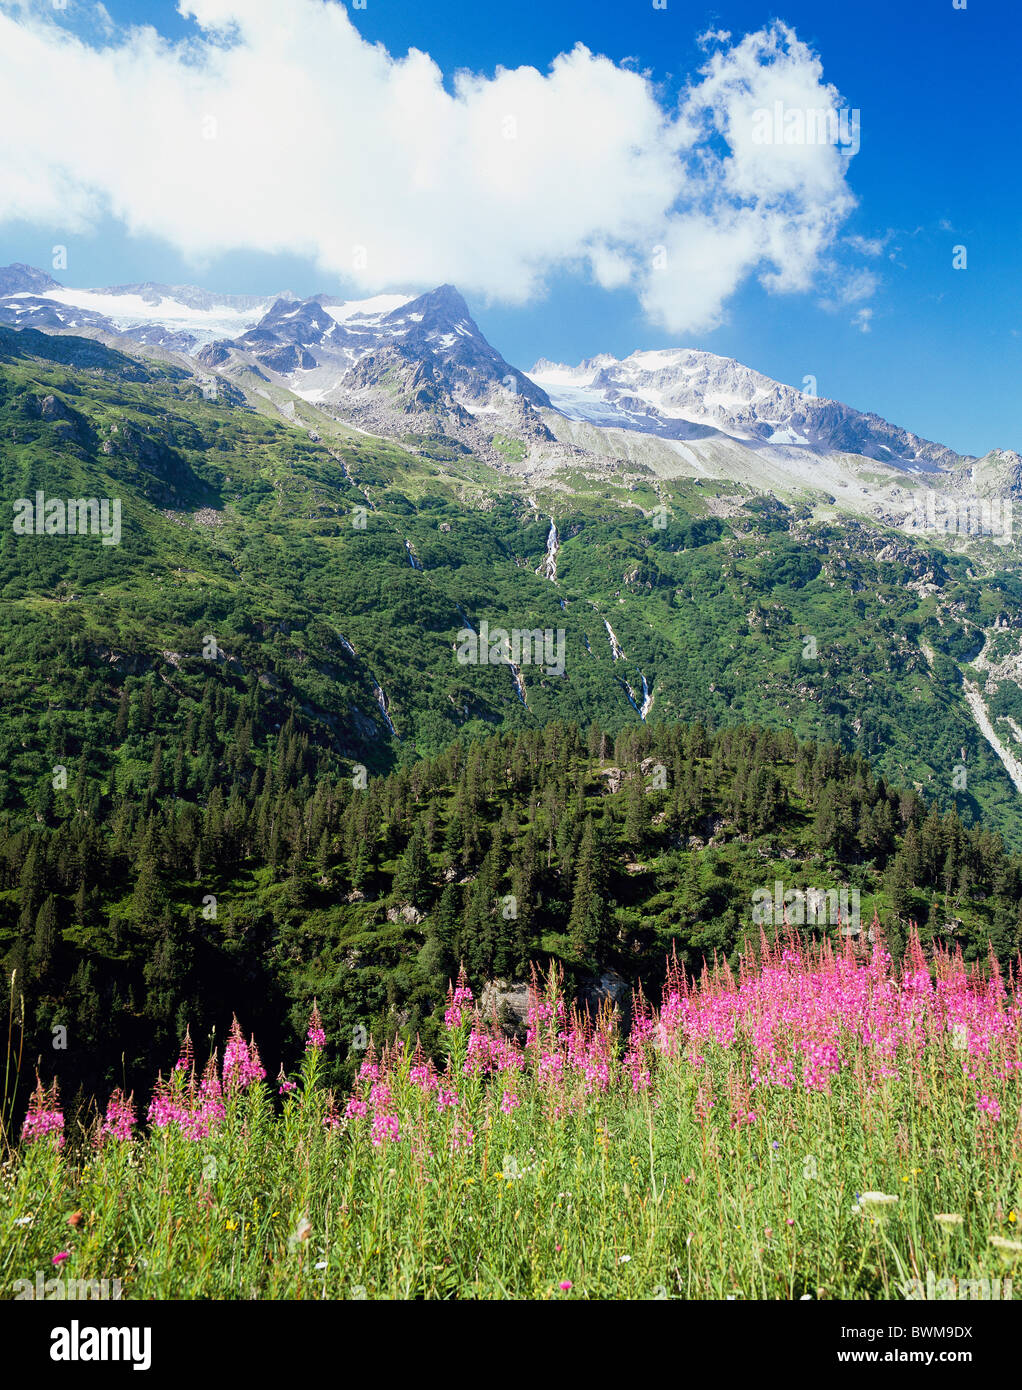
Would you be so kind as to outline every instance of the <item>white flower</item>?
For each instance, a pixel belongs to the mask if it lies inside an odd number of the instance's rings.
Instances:
[[[625,1263],[630,1262],[632,1257],[628,1254],[624,1254],[619,1257],[619,1263]]]
[[[899,1199],[897,1194],[887,1194],[880,1192],[862,1192],[859,1197],[860,1204],[867,1205],[885,1205],[896,1203]]]
[[[14,1225],[21,1226],[30,1225],[34,1218],[31,1214],[14,1219]]]
[[[322,1270],[328,1268],[328,1261],[324,1260],[315,1264],[314,1268],[318,1270]]]

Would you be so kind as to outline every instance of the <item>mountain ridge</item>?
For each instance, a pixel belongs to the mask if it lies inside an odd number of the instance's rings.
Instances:
[[[549,409],[568,420],[690,443],[711,428],[753,450],[805,449],[810,454],[852,454],[900,471],[945,473],[978,460],[838,400],[800,391],[732,358],[695,348],[639,348],[622,360],[599,352],[573,367],[541,357],[527,372],[513,366],[485,339],[458,288],[448,283],[419,294],[381,293],[359,301],[322,293],[302,298],[287,292],[269,296],[216,294],[192,285],[171,286],[151,281],[90,290],[69,289],[38,268],[16,263],[0,270],[0,322],[52,331],[107,332],[146,347],[165,347],[217,372],[236,365],[270,369],[290,391],[323,407],[373,416],[382,429],[398,430],[401,415],[426,413],[449,418],[455,429],[471,427],[471,417],[509,415],[537,441],[560,438],[530,412]],[[429,391],[410,365],[412,359],[429,362]],[[216,317],[217,310],[228,311],[234,323]]]

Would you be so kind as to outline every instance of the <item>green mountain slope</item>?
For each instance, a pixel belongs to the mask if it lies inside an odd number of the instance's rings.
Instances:
[[[200,381],[179,366],[127,357],[88,340],[0,330],[0,460],[9,518],[24,498],[120,500],[121,536],[0,533],[0,954],[26,988],[33,1049],[48,1052],[51,1027],[68,1026],[73,1041],[61,1075],[90,1087],[160,1059],[184,1025],[221,1028],[235,1007],[276,1053],[313,992],[324,1000],[335,1030],[430,1031],[448,972],[464,957],[478,985],[554,955],[584,982],[612,969],[624,982],[654,982],[671,943],[693,963],[712,950],[732,952],[752,923],[753,893],[774,885],[854,888],[896,937],[910,917],[976,955],[1018,949],[1019,867],[1003,852],[1021,847],[1012,781],[975,724],[962,688],[978,652],[1000,681],[987,703],[999,732],[1022,720],[1013,672],[1022,607],[1018,577],[895,535],[721,484],[666,483],[641,469],[590,474],[577,469],[527,481],[483,464],[439,433],[391,444],[353,431],[300,402],[268,400],[238,386],[206,400]],[[458,662],[466,631],[483,626],[563,634],[564,669]]]
[[[5,507],[35,496],[121,498],[121,544],[105,546],[94,536],[0,535],[7,804],[15,806],[61,756],[78,765],[87,750],[91,776],[131,782],[130,755],[112,729],[120,698],[140,682],[162,696],[156,735],[173,743],[196,714],[211,663],[231,709],[257,683],[260,715],[252,737],[260,747],[290,715],[332,766],[351,758],[379,771],[438,751],[459,734],[540,727],[558,717],[613,730],[639,723],[643,676],[652,695],[649,720],[754,721],[833,741],[869,757],[880,772],[987,822],[1019,845],[1011,780],[977,728],[961,690],[961,669],[1000,618],[1008,638],[1022,623],[1022,592],[1014,575],[973,576],[974,561],[843,520],[817,521],[808,512],[722,485],[666,484],[642,471],[595,477],[565,471],[525,494],[522,478],[494,471],[438,437],[396,445],[357,434],[304,406],[289,425],[271,403],[235,391],[212,402],[182,368],[132,360],[87,340],[1,331],[0,439]],[[564,630],[564,674],[522,666],[524,700],[507,665],[458,664],[458,631],[485,621],[491,629]],[[541,574],[552,515],[559,535],[555,582]],[[1009,683],[999,691],[995,717],[1017,713]]]

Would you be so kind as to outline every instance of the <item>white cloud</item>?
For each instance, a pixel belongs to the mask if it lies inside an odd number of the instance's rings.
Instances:
[[[757,145],[751,126],[754,111],[775,101],[812,108],[840,101],[823,80],[819,59],[784,25],[775,25],[714,53],[690,82],[676,111],[664,110],[648,77],[577,46],[542,73],[535,68],[499,69],[490,77],[459,71],[449,92],[433,59],[415,49],[399,60],[361,37],[342,6],[331,0],[182,0],[181,11],[199,26],[191,41],[171,45],[150,27],[131,29],[117,42],[90,45],[32,8],[0,13],[0,129],[19,133],[0,150],[0,220],[23,219],[75,233],[110,212],[132,233],[161,237],[196,263],[241,249],[308,255],[327,275],[369,291],[453,281],[464,290],[515,303],[541,291],[544,277],[559,267],[584,267],[607,289],[631,285],[651,317],[677,334],[713,327],[740,282],[754,274],[774,293],[810,290],[854,200],[846,182],[849,153],[831,145]]]
[[[847,244],[855,251],[864,256],[875,257],[881,254],[893,233],[889,231],[882,237],[870,238],[854,235],[847,238]]]
[[[829,294],[820,300],[820,306],[829,311],[837,311],[873,297],[879,287],[880,281],[879,276],[867,268],[844,269],[832,265],[830,272]]]
[[[726,43],[731,37],[731,31],[720,29],[717,30],[709,29],[697,37],[697,42],[700,47],[707,48],[714,45]]]

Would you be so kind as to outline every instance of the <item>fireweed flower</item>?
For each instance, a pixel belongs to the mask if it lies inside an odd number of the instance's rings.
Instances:
[[[977,1107],[979,1111],[990,1116],[991,1120],[996,1121],[1000,1118],[1001,1110],[998,1101],[989,1095],[984,1094],[977,1097]]]
[[[409,1079],[414,1086],[428,1094],[438,1087],[439,1081],[432,1059],[426,1056],[420,1041],[417,1036],[415,1049],[412,1055],[409,1073]]]
[[[740,1130],[772,1120],[769,1091],[820,1093],[852,1083],[866,1099],[900,1077],[922,1083],[926,1050],[932,1047],[948,1071],[974,1078],[964,1094],[973,1125],[989,1127],[1009,1112],[1010,1083],[1022,1067],[1022,1003],[975,968],[967,972],[959,956],[936,951],[931,969],[919,967],[919,942],[912,938],[903,965],[897,970],[878,940],[867,957],[858,949],[807,948],[796,941],[762,949],[761,958],[734,974],[725,968],[707,971],[697,984],[676,967],[670,968],[660,1009],[636,999],[631,1030],[619,1049],[612,1030],[565,1006],[561,997],[531,994],[525,1045],[480,1016],[463,970],[448,991],[445,1021],[449,1030],[462,1028],[447,1069],[439,1071],[418,1045],[410,1058],[396,1046],[377,1054],[370,1041],[353,1094],[342,1103],[342,1120],[331,1097],[321,1123],[370,1137],[376,1150],[401,1140],[417,1160],[442,1149],[441,1129],[453,1154],[473,1148],[473,1125],[498,1126],[520,1106],[521,1074],[538,1087],[545,1122],[584,1111],[589,1096],[607,1091],[623,1097],[649,1091],[655,1109],[662,1080],[679,1073],[679,1104],[708,1130]],[[254,1040],[246,1043],[235,1019],[219,1070],[215,1053],[199,1080],[187,1032],[170,1079],[158,1078],[147,1116],[154,1129],[176,1126],[187,1139],[202,1140],[226,1120],[228,1098],[265,1076]],[[62,1138],[63,1120],[55,1092],[38,1084],[23,1129],[23,1138]],[[134,1124],[132,1101],[115,1092],[99,1131],[103,1140],[131,1137]],[[879,1222],[899,1200],[896,1193],[857,1193],[854,1211]],[[306,1034],[306,1076],[325,1041],[315,1001]],[[963,1221],[955,1212],[934,1217],[945,1236]],[[772,1158],[785,1144],[764,1129],[762,1142]],[[716,1065],[721,1049],[730,1049],[726,1081]],[[679,1177],[678,1196],[696,1183],[691,1172]],[[281,1069],[276,1082],[282,1096],[294,1086]],[[629,1174],[633,1187],[643,1179],[636,1159]],[[950,1048],[946,1039],[962,1034],[968,1046]],[[597,1143],[605,1147],[609,1137],[597,1128]],[[507,1165],[503,1178],[522,1176]]]
[[[222,1087],[217,1074],[215,1053],[207,1062],[199,1088],[199,1102],[201,1118],[204,1124],[211,1130],[226,1115],[226,1109],[222,1097]]]
[[[445,1014],[445,1026],[449,1032],[459,1028],[462,1024],[464,1012],[473,1000],[473,994],[467,983],[467,979],[463,966],[459,972],[457,983],[455,987],[448,986],[448,1002]]]
[[[506,1090],[503,1093],[500,1108],[502,1113],[507,1116],[512,1114],[514,1110],[519,1107],[520,1101],[517,1095],[513,1092]]]
[[[64,1118],[60,1108],[58,1083],[54,1081],[48,1089],[44,1089],[37,1074],[37,1086],[30,1099],[29,1107],[21,1132],[22,1143],[32,1142],[50,1136],[55,1148],[59,1150],[64,1147]]]
[[[341,1123],[341,1119],[337,1113],[335,1097],[332,1088],[326,1092],[326,1110],[322,1120],[323,1127],[330,1130],[340,1127]]]
[[[375,1047],[372,1038],[370,1038],[366,1056],[360,1065],[358,1074],[360,1079],[378,1080],[381,1074],[381,1066],[377,1059]]]
[[[371,1139],[374,1147],[378,1147],[387,1142],[397,1142],[400,1138],[400,1130],[398,1116],[391,1114],[376,1114],[374,1118],[371,1133]]]
[[[223,1086],[227,1091],[244,1090],[254,1082],[266,1078],[253,1037],[249,1043],[245,1042],[238,1021],[235,1015],[224,1053],[223,1070]]]
[[[135,1121],[135,1112],[132,1095],[126,1098],[119,1087],[111,1094],[104,1119],[97,1140],[101,1144],[108,1139],[125,1142],[132,1141]]]
[[[475,1132],[463,1125],[455,1112],[454,1125],[451,1136],[451,1153],[471,1149],[474,1143]]]
[[[59,1266],[64,1261],[70,1257],[70,1251],[63,1251],[55,1254],[52,1258],[52,1265]]]
[[[326,1036],[319,1011],[317,1002],[314,998],[312,1010],[309,1018],[306,1039],[306,1050],[323,1047],[326,1042]]]
[[[185,1034],[181,1044],[181,1049],[179,1058],[174,1067],[174,1072],[181,1071],[191,1072],[194,1068],[194,1050],[190,1035],[190,1029],[187,1025]]]
[[[154,1089],[154,1093],[147,1111],[147,1119],[150,1124],[158,1128],[163,1128],[173,1123],[179,1118],[180,1108],[172,1096],[170,1085],[159,1073]]]

